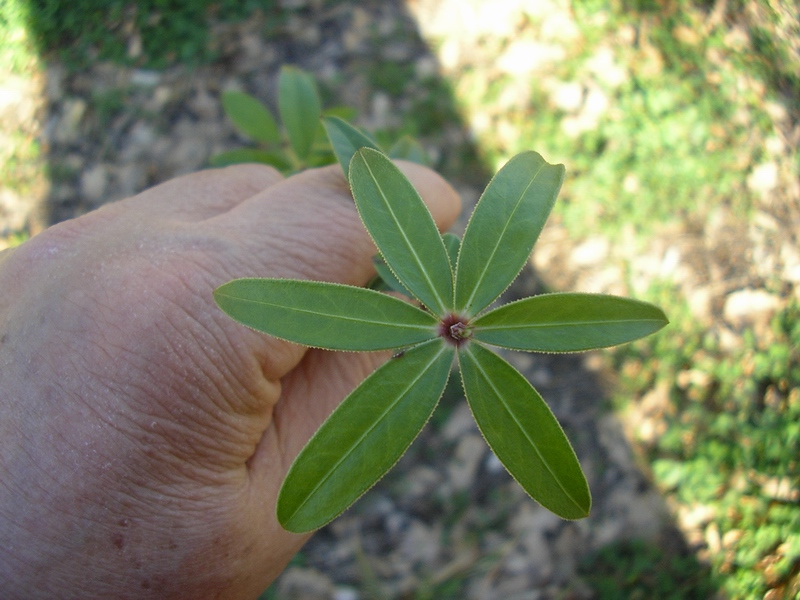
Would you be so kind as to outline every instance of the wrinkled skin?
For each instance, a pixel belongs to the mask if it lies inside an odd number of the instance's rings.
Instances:
[[[214,304],[211,290],[232,278],[248,276],[303,278],[362,285],[373,275],[371,257],[375,249],[360,222],[338,166],[308,171],[285,180],[268,167],[249,165],[191,174],[51,228],[14,249],[0,253],[0,587],[2,598],[255,598],[276,577],[308,537],[284,532],[275,519],[276,496],[287,468],[304,444],[333,408],[387,355],[313,351],[249,330],[226,317]],[[437,174],[416,165],[401,164],[443,229],[452,223],[461,207],[456,193]]]

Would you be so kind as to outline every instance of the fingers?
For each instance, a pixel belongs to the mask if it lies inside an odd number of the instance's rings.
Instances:
[[[445,179],[434,171],[416,163],[401,161],[397,161],[397,165],[409,179],[425,202],[441,231],[446,231],[454,223],[461,211],[461,201],[458,194]]]
[[[188,222],[200,221],[228,211],[243,201],[248,199],[283,180],[282,175],[272,167],[258,164],[239,164],[220,169],[209,169],[174,179],[146,191],[132,199],[135,208],[140,210],[143,214],[163,219],[175,219]]]
[[[357,214],[348,186],[339,167],[333,166],[306,171],[278,183],[238,205],[229,212],[206,223],[218,233],[239,244],[233,251],[241,253],[244,258],[230,260],[227,264],[236,266],[225,275],[229,277],[263,276],[310,279],[362,285],[374,275],[371,259],[376,250]],[[456,220],[461,208],[459,196],[443,178],[431,170],[413,163],[398,162],[399,168],[404,172],[428,206],[439,228],[445,230]]]

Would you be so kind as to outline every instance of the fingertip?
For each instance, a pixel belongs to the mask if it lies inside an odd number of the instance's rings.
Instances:
[[[395,163],[413,185],[427,205],[437,225],[442,232],[449,229],[459,216],[462,206],[460,195],[443,177],[433,170],[420,164],[402,160],[396,160]]]

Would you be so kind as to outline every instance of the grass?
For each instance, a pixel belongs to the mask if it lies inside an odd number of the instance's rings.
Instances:
[[[639,540],[632,540],[613,543],[581,563],[579,573],[593,589],[598,600],[641,599],[656,598],[660,600],[707,600],[714,597],[716,587],[709,577],[708,568],[700,564],[693,555],[669,555],[660,548]]]
[[[22,110],[22,116],[9,111],[0,119],[0,138],[3,142],[0,146],[0,187],[23,198],[37,195],[44,187],[42,152],[36,124]],[[0,0],[0,87],[8,86],[12,95],[20,89],[22,81],[35,80],[44,68],[27,28],[28,7],[24,0]],[[0,248],[17,246],[30,235],[24,224],[21,229],[14,229],[18,224],[10,230],[0,229]]]
[[[797,493],[800,480],[800,304],[794,302],[775,317],[768,332],[758,337],[748,331],[743,346],[732,351],[722,347],[718,336],[695,325],[674,295],[671,301],[674,328],[671,335],[629,346],[615,354],[615,368],[623,375],[617,402],[622,407],[642,390],[665,386],[669,401],[664,408],[664,433],[645,446],[657,483],[680,507],[707,507],[709,521],[703,527],[706,536],[720,541],[709,544],[708,558],[725,592],[733,598],[761,598],[770,590],[778,590],[792,598],[789,590],[800,591],[800,506]],[[674,292],[664,289],[651,294],[664,300]]]
[[[29,35],[27,26],[29,14],[27,3],[23,0],[0,0],[0,64],[6,70],[12,73],[23,73],[27,71],[38,62],[38,55]]]
[[[769,113],[769,103],[782,105],[795,119],[800,113],[800,33],[797,29],[796,7],[787,2],[743,1],[728,3],[728,15],[714,16],[715,3],[680,1],[668,4],[643,2],[585,2],[573,4],[580,38],[566,47],[566,55],[526,85],[516,75],[488,79],[483,71],[462,73],[455,93],[482,124],[481,148],[488,161],[497,165],[521,149],[536,148],[551,160],[566,162],[569,176],[555,212],[575,240],[600,233],[612,241],[632,238],[636,248],[646,248],[652,236],[673,224],[705,222],[722,205],[742,223],[751,220],[761,201],[746,181],[752,166],[774,160],[796,174],[800,163],[797,152],[788,157],[770,150],[770,143],[783,135]],[[618,410],[627,411],[649,390],[663,389],[667,400],[656,441],[642,446],[655,480],[680,515],[700,506],[709,516],[699,529],[701,556],[711,568],[709,579],[729,598],[795,598],[800,592],[800,307],[790,300],[766,332],[744,331],[739,346],[728,347],[718,328],[699,325],[679,287],[666,282],[653,282],[642,297],[663,306],[673,323],[664,333],[610,353],[613,371],[622,374],[614,402]],[[657,548],[617,546],[590,558],[591,581],[600,597],[698,598],[711,596],[701,579],[693,590],[679,590],[674,583],[680,579]],[[584,101],[571,106],[556,96],[559,83],[581,81]],[[783,298],[792,297],[786,283],[769,280],[767,290]],[[508,89],[530,94],[527,102],[507,102]],[[650,566],[674,576],[661,578]],[[527,26],[534,32],[540,24],[531,19]],[[762,285],[755,276],[749,285]]]
[[[209,25],[213,20],[225,22],[243,19],[257,9],[274,13],[278,7],[277,0],[197,0],[193,1],[145,0],[134,2],[127,0],[26,0],[30,8],[27,24],[41,54],[58,57],[64,64],[75,69],[83,67],[95,60],[108,60],[121,64],[152,68],[162,68],[177,62],[195,66],[215,59],[216,50],[211,41]]]

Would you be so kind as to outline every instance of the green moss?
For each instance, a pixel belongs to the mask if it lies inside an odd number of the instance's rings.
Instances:
[[[172,63],[198,64],[211,61],[217,52],[210,43],[210,25],[213,20],[228,21],[241,20],[257,8],[267,13],[278,11],[277,0],[143,0],[136,2],[128,0],[24,0],[28,5],[28,27],[41,53],[48,55],[55,54],[69,66],[79,68],[97,59],[160,69]],[[141,44],[141,54],[131,53],[128,46],[133,34],[137,34]]]
[[[590,556],[581,564],[579,572],[595,591],[598,600],[637,599],[645,600],[651,598],[681,600],[706,600],[713,597],[718,588],[708,567],[701,565],[694,556],[688,553],[672,552],[658,546],[639,541],[625,541],[612,544]]]

